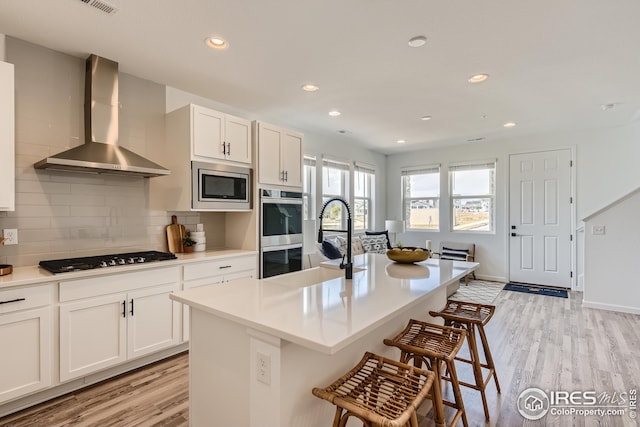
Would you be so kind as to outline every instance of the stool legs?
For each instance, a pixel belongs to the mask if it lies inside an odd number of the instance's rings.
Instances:
[[[468,348],[469,346],[470,361],[456,356],[456,360],[472,364],[473,376],[476,384],[472,384],[460,381],[461,385],[480,391],[486,421],[490,421],[490,415],[485,391],[488,383],[493,376],[498,393],[500,393],[500,388],[493,360],[484,329],[482,324],[478,324],[478,332],[480,336],[483,349],[487,363],[483,364],[480,358],[478,347],[475,324],[474,323],[460,324],[455,324],[457,322],[445,322],[448,323],[453,323],[458,327],[464,328],[468,331],[467,336]],[[489,368],[489,374],[485,380],[482,372],[482,368]]]

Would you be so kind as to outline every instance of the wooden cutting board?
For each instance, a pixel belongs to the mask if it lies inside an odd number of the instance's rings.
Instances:
[[[166,229],[167,235],[168,248],[169,252],[175,253],[179,253],[183,252],[183,246],[182,242],[186,232],[184,225],[178,224],[176,215],[172,215],[172,224],[168,225]]]

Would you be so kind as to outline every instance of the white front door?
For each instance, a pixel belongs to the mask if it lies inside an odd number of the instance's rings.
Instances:
[[[510,230],[509,281],[554,286],[571,287],[571,153],[569,149],[510,155]]]

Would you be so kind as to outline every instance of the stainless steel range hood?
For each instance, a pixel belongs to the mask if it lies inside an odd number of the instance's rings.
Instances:
[[[170,171],[151,161],[118,145],[118,63],[95,55],[91,55],[86,62],[85,93],[85,143],[81,145],[42,160],[34,164],[35,169],[45,169],[84,172],[106,174],[122,174],[152,177],[170,174]]]

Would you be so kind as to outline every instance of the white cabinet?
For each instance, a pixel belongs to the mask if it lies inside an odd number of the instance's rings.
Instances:
[[[180,289],[180,267],[171,267],[62,282],[60,287],[60,381],[66,381],[178,344],[180,326],[179,305],[170,300],[169,294]]]
[[[192,160],[208,161],[215,160],[225,160],[247,164],[251,164],[251,128],[250,121],[196,105],[189,105],[191,120],[191,134]]]
[[[204,209],[193,208],[192,199],[192,161],[219,163],[234,166],[251,166],[252,156],[251,121],[219,112],[200,106],[190,104],[166,114],[166,145],[158,157],[160,163],[171,171],[170,175],[155,178],[149,181],[149,204],[152,209],[175,211],[195,211]]]
[[[183,289],[190,289],[208,285],[223,283],[242,278],[255,278],[257,269],[257,259],[255,255],[237,256],[236,257],[206,261],[185,265],[183,272]],[[182,340],[185,341],[189,340],[189,307],[183,304],[183,333]]]
[[[302,149],[303,135],[299,133],[279,127],[261,122],[255,122],[256,146],[258,170],[258,184],[302,187]]]
[[[14,89],[14,65],[0,61],[0,154],[0,196],[0,211],[15,211],[15,118]]]
[[[0,292],[0,340],[2,347],[0,354],[0,403],[46,388],[52,384],[52,356],[53,352],[52,341],[52,319],[53,285],[48,284],[43,286],[22,288]]]

